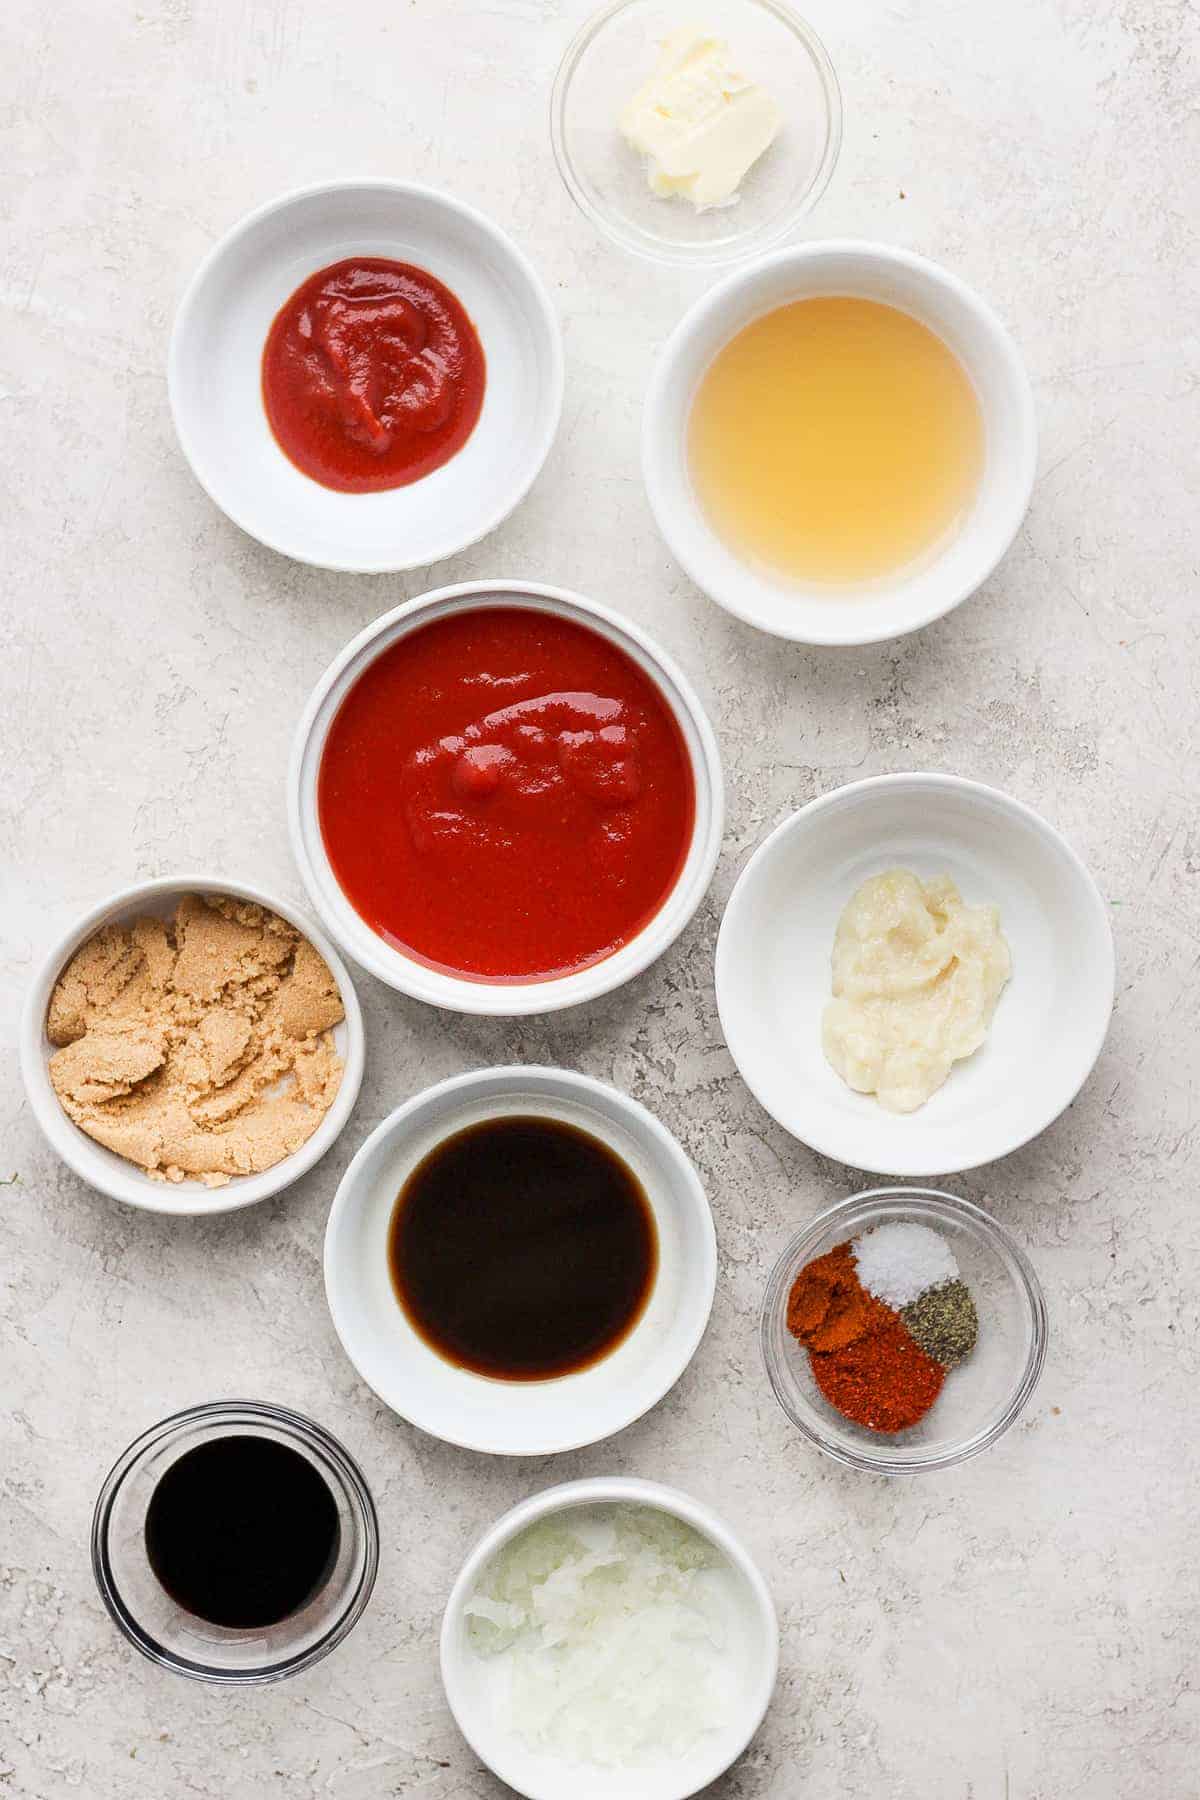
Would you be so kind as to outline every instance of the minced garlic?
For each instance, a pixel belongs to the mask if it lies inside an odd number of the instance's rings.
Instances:
[[[967,906],[948,875],[923,884],[913,873],[895,868],[864,883],[851,898],[838,923],[833,952],[833,996],[823,1015],[822,1043],[828,1060],[852,1089],[875,1094],[883,1107],[900,1113],[917,1109],[944,1083],[954,1062],[969,1056],[984,1042],[998,998],[1012,970],[1010,954],[994,905]]]

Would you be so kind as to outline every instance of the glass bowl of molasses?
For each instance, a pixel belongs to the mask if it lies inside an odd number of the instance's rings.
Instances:
[[[156,1424],[132,1443],[110,1471],[97,1502],[92,1531],[92,1564],[103,1602],[124,1636],[149,1660],[190,1678],[228,1685],[265,1684],[298,1673],[332,1651],[358,1621],[371,1595],[378,1564],[378,1527],[373,1501],[359,1468],[336,1440],[319,1426],[294,1412],[266,1403],[231,1401],[196,1406]]]
[[[803,1437],[843,1465],[885,1475],[915,1474],[953,1467],[994,1444],[1021,1416],[1041,1375],[1048,1335],[1046,1306],[1038,1279],[1024,1251],[1000,1222],[974,1203],[942,1191],[913,1187],[885,1187],[862,1192],[823,1211],[787,1243],[769,1278],[760,1320],[760,1342],[769,1380],[781,1408]]]

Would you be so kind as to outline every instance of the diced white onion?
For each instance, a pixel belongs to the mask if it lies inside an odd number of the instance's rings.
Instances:
[[[583,1509],[536,1523],[505,1546],[490,1562],[466,1608],[470,1643],[484,1657],[502,1658],[507,1678],[503,1703],[508,1722],[531,1747],[553,1752],[569,1760],[611,1766],[684,1753],[727,1720],[730,1690],[728,1632],[718,1576],[725,1559],[694,1529],[650,1506],[620,1505]]]

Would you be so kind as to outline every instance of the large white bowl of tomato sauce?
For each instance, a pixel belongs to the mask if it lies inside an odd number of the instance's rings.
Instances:
[[[426,1002],[461,1012],[508,1016],[552,1011],[598,997],[643,971],[690,922],[712,878],[724,824],[723,781],[715,736],[695,693],[678,667],[634,623],[578,594],[540,584],[500,581],[449,586],[405,603],[374,622],[344,649],[317,684],[298,727],[289,770],[289,822],[294,852],[313,906],[333,938],[354,960],[392,987]]]

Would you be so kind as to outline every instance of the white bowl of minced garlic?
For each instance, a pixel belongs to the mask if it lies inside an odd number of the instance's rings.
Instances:
[[[153,1211],[182,1215],[221,1212],[247,1206],[277,1193],[311,1168],[339,1135],[357,1099],[363,1069],[364,1034],[358,1001],[347,969],[328,939],[293,906],[246,884],[200,876],[147,881],[111,896],[82,919],[49,955],[28,992],[21,1027],[21,1069],[33,1114],[54,1150],[82,1180],[119,1201]]]

